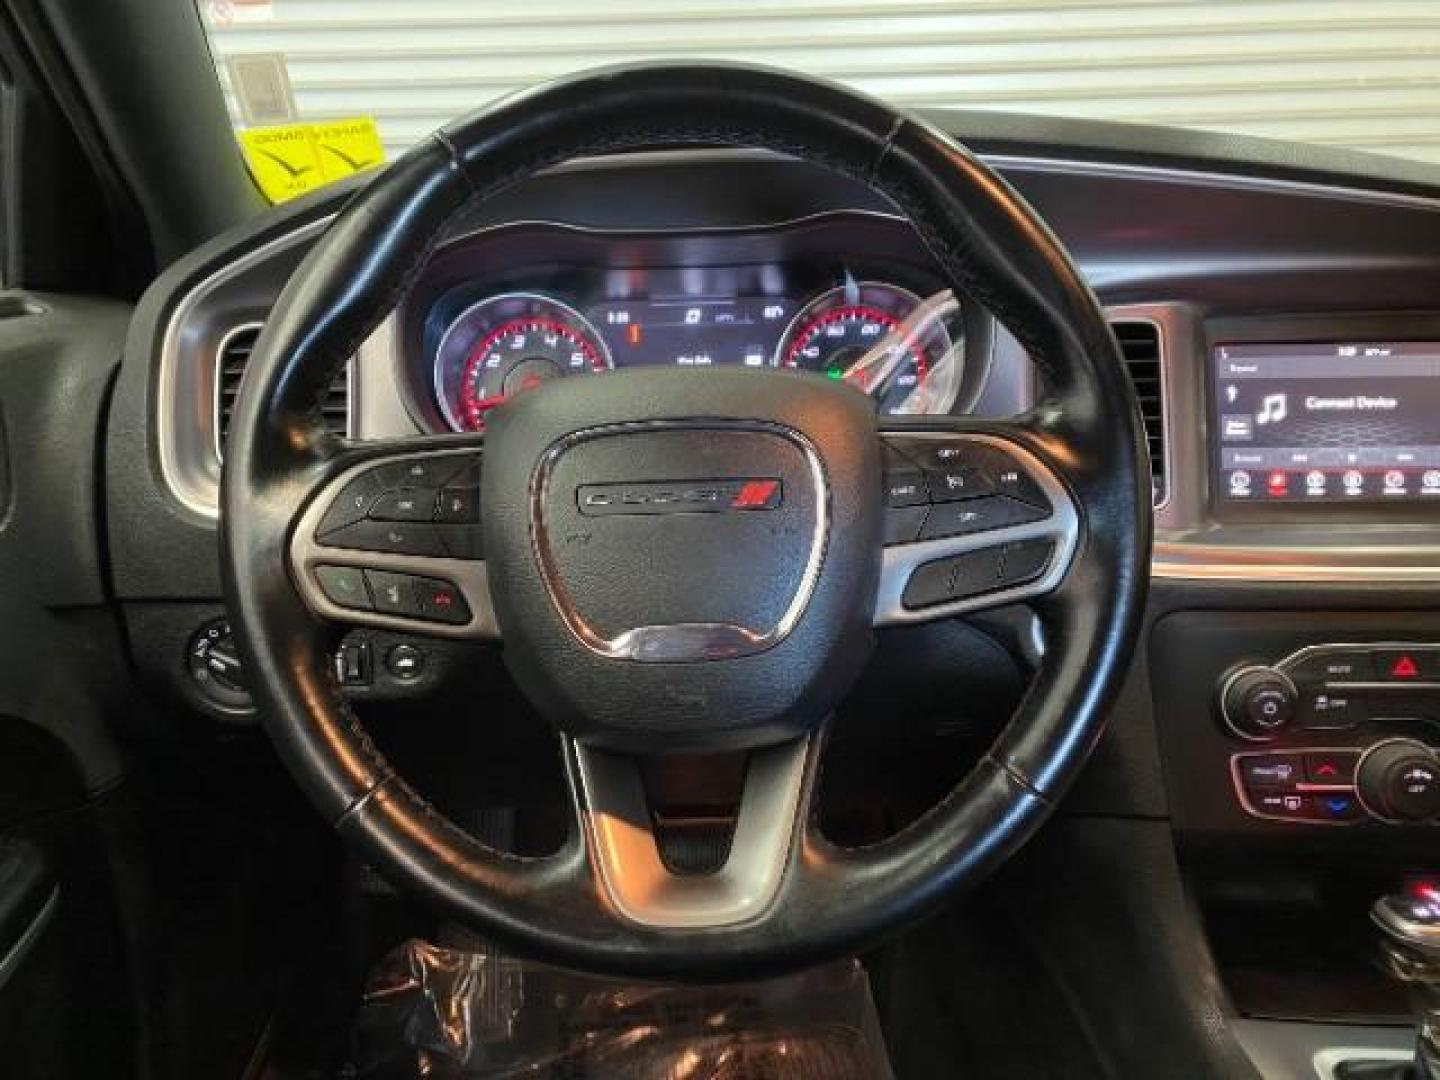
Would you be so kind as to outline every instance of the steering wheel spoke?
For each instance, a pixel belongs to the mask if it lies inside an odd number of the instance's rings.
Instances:
[[[490,595],[480,523],[481,444],[467,439],[462,446],[448,439],[443,447],[415,448],[414,442],[367,446],[337,455],[298,519],[290,540],[291,569],[302,597],[314,613],[335,622],[461,638],[495,639],[499,635]]]
[[[765,917],[778,897],[806,820],[819,740],[811,735],[747,753],[731,822],[715,825],[703,821],[712,811],[700,810],[701,827],[719,830],[701,842],[704,847],[719,850],[719,858],[705,867],[679,866],[675,857],[667,857],[662,831],[687,828],[652,798],[637,758],[569,740],[568,769],[578,819],[598,886],[614,910],[626,921],[654,930],[700,929],[754,922]]]
[[[957,421],[938,429],[900,429],[881,432],[885,447],[885,544],[874,618],[876,626],[923,622],[1032,599],[1057,589],[1070,568],[1079,539],[1081,519],[1069,490],[1054,469],[1028,446],[1023,425]]]

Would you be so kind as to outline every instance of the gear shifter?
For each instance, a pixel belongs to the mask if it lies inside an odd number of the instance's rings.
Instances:
[[[1419,1022],[1416,1056],[1414,1064],[1378,1063],[1349,1063],[1337,1074],[1344,1080],[1440,1080],[1440,889],[1420,888],[1382,897],[1372,908],[1372,919],[1382,932],[1381,953],[1385,968],[1392,976],[1405,984]]]

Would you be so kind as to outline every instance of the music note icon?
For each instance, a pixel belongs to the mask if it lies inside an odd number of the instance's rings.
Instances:
[[[1256,425],[1263,425],[1280,422],[1287,418],[1287,398],[1284,393],[1268,395],[1263,398],[1260,410],[1256,415]]]

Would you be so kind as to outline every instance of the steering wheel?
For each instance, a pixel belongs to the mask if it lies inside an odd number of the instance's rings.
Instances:
[[[793,968],[865,948],[992,872],[1043,823],[1097,741],[1137,633],[1148,580],[1150,493],[1139,411],[1100,307],[1060,244],[1004,180],[935,127],[835,85],[772,70],[728,65],[640,65],[592,72],[508,99],[435,132],[356,194],[286,285],[253,352],[229,438],[222,487],[223,570],[230,613],[266,729],[310,799],[364,860],[441,912],[515,949],[577,969],[660,977],[716,979]],[[549,166],[577,156],[695,144],[767,148],[864,181],[905,214],[952,288],[985,304],[1024,345],[1043,378],[1043,401],[1014,421],[884,418],[853,388],[805,374],[741,369],[632,371],[553,382],[496,410],[483,434],[356,444],[326,434],[319,407],[333,376],[395,304],[457,214]],[[343,698],[332,664],[339,625],[350,623],[501,640],[508,669],[562,739],[576,823],[554,855],[527,859],[484,845],[444,817],[389,767]],[[941,803],[901,832],[871,847],[841,848],[821,835],[813,810],[827,721],[864,664],[878,625],[920,622],[1025,601],[1043,627],[1045,650],[1031,689],[989,752]],[[678,872],[662,857],[638,760],[672,752],[749,751],[728,858],[707,873]],[[914,506],[913,474],[925,472],[988,490],[987,499]],[[441,520],[375,526],[365,509],[389,491],[409,492]]]

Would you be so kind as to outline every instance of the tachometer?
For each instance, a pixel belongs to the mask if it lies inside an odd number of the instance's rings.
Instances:
[[[592,325],[575,310],[551,298],[529,293],[512,293],[490,297],[465,309],[442,335],[435,359],[436,400],[450,425],[457,430],[483,430],[487,414],[510,397],[557,378],[602,372],[612,367],[608,349]]]
[[[852,282],[824,293],[802,308],[781,340],[776,355],[776,366],[802,369],[847,382],[874,397],[879,411],[890,414],[915,413],[931,414],[948,411],[957,397],[963,364],[963,340],[952,338],[948,325],[959,307],[948,292],[924,301],[909,291],[888,284]]]

